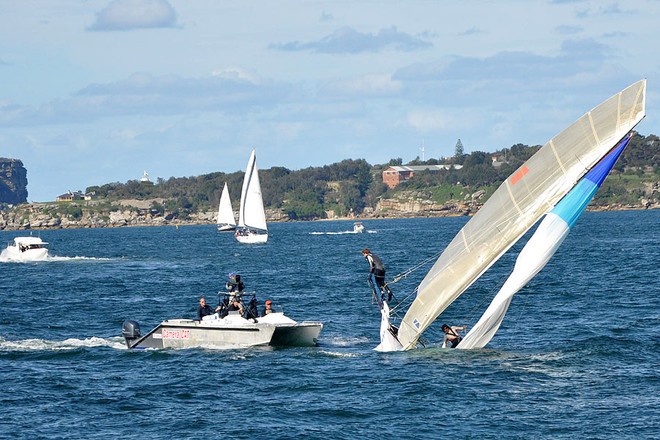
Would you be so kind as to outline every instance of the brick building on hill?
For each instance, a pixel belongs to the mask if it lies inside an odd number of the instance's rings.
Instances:
[[[417,173],[428,170],[432,173],[437,173],[444,170],[445,171],[451,169],[461,169],[463,165],[444,164],[440,165],[430,165],[408,166],[391,166],[382,172],[383,182],[391,189],[395,188],[400,183],[410,179]]]

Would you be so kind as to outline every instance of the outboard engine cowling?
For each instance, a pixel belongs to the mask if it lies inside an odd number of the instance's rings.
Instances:
[[[122,331],[122,335],[125,339],[128,348],[131,348],[131,342],[141,337],[140,327],[137,321],[131,320],[126,320],[123,324]]]

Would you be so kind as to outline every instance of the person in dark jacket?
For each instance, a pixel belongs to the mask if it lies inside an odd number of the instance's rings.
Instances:
[[[388,286],[385,283],[385,267],[382,261],[378,256],[374,254],[367,248],[362,250],[362,254],[369,264],[370,268],[370,277],[373,276],[376,284],[380,291],[383,296],[386,292],[388,296],[388,301],[391,301],[392,297],[392,293]]]
[[[212,307],[207,304],[205,298],[201,297],[199,301],[199,306],[197,312],[199,321],[200,320],[201,321],[204,316],[211,315],[214,313]]]

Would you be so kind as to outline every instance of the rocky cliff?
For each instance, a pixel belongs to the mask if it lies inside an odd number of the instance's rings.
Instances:
[[[16,159],[0,158],[0,203],[17,204],[27,202],[27,171],[24,167],[22,161]]]

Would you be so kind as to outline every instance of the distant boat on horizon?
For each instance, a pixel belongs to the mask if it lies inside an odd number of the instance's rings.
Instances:
[[[217,223],[219,231],[231,231],[236,229],[236,223],[233,212],[229,193],[226,181],[221,195],[218,211],[218,216]]]
[[[242,243],[254,244],[257,243],[266,243],[268,239],[268,232],[263,201],[256,160],[256,152],[253,148],[248,162],[243,182],[239,212],[239,220],[235,234],[236,239]]]

